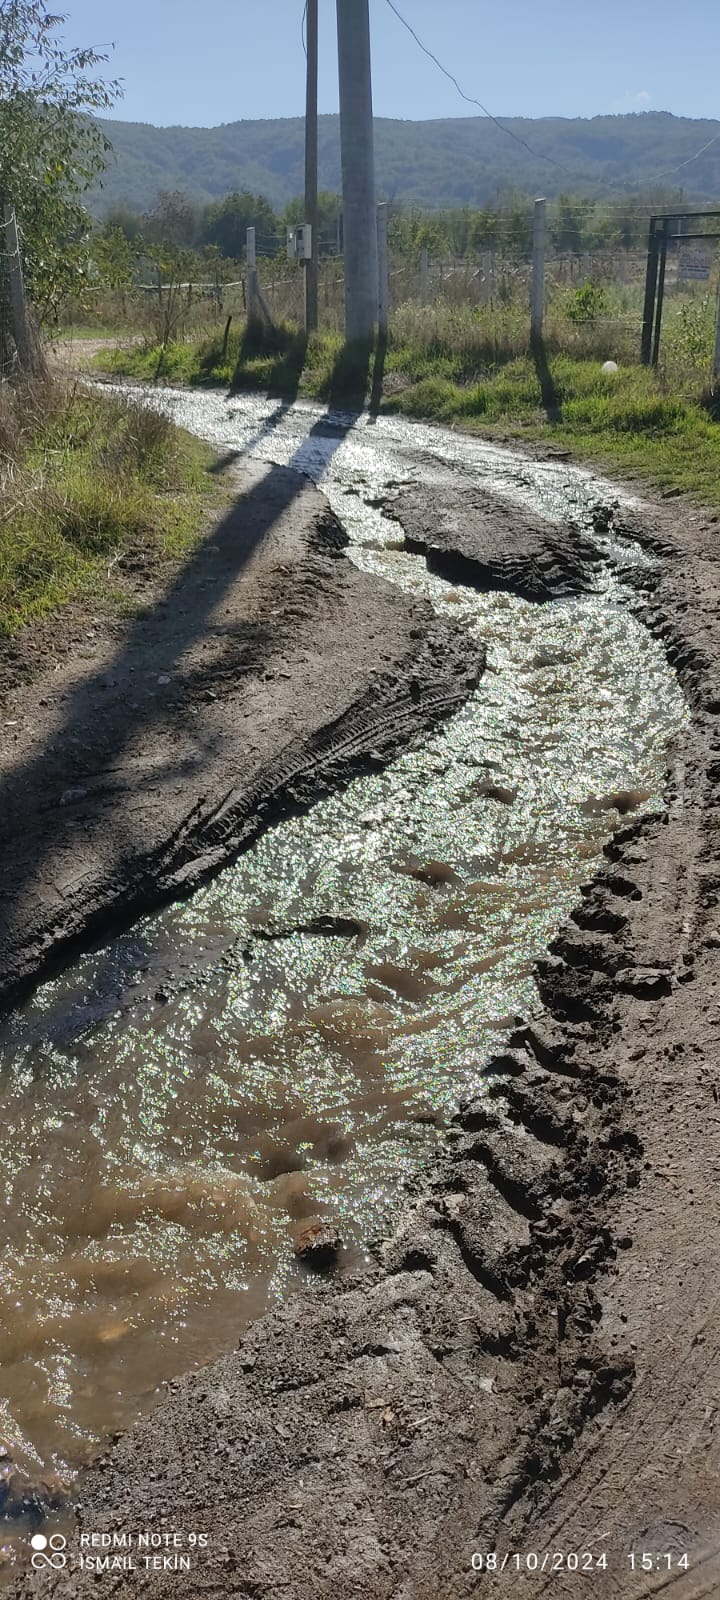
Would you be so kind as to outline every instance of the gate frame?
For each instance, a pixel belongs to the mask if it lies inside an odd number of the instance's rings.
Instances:
[[[720,225],[709,232],[683,232],[684,221],[711,218],[720,219],[720,210],[696,211],[676,211],[669,213],[655,214],[650,217],[641,346],[641,361],[643,365],[658,366],[668,244],[680,241],[720,239]],[[670,232],[673,223],[678,226],[679,231]]]

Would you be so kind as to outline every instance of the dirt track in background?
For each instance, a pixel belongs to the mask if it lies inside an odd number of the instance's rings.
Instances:
[[[375,1600],[438,1600],[475,1593],[495,1597],[586,1592],[626,1600],[665,1591],[669,1556],[691,1555],[690,1571],[673,1573],[672,1600],[697,1600],[720,1593],[717,1390],[720,1331],[720,1093],[716,1047],[720,1021],[720,576],[716,523],[666,510],[646,515],[630,530],[653,549],[658,561],[650,596],[637,595],[648,625],[663,638],[693,707],[693,726],[673,766],[667,816],[625,824],[608,848],[606,864],[537,973],[544,1011],[488,1064],[488,1096],[461,1109],[430,1183],[409,1199],[393,1238],[376,1246],[366,1271],[289,1302],[251,1329],[236,1353],[170,1386],[153,1414],[117,1443],[79,1483],[80,1526],[85,1530],[196,1529],[210,1537],[191,1574],[135,1570],[118,1576],[112,1592],[136,1596],[371,1597]],[[403,698],[409,663],[420,684],[406,599],[393,595],[392,703],[417,708],[417,689]],[[98,1594],[93,1573],[29,1576],[12,1590],[17,1596]],[[481,505],[476,560],[519,572],[511,518],[490,557]],[[429,697],[433,716],[455,668],[443,639]],[[461,546],[432,534],[444,561],[462,559],[465,582],[474,551],[466,527]],[[415,546],[430,542],[411,501],[394,507]],[[510,1554],[501,1577],[472,1572],[472,1552]],[[560,1569],[523,1575],[523,1559],[557,1552]],[[629,1556],[647,1551],[661,1558],[657,1571],[632,1573]],[[566,1570],[574,1551],[598,1564],[590,1577]],[[332,593],[342,563],[324,550],[320,560]],[[560,559],[536,548],[545,581]],[[351,574],[347,600],[357,607],[360,574]],[[354,695],[362,640],[352,640]],[[469,680],[479,665],[463,661]]]

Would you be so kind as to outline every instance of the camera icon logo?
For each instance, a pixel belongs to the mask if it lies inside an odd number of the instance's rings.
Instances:
[[[67,1540],[62,1534],[53,1534],[48,1537],[40,1532],[33,1535],[30,1541],[33,1552],[31,1559],[31,1567],[36,1570],[46,1567],[59,1571],[65,1567],[68,1561],[67,1546]]]

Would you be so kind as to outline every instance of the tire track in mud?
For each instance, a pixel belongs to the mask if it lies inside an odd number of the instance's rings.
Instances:
[[[528,1498],[515,1535],[516,1542],[556,1548],[561,1537],[565,1548],[606,1546],[615,1523],[622,1529],[625,1506],[647,1504],[650,1523],[664,1504],[681,1503],[688,1546],[695,1544],[690,1570],[652,1579],[629,1575],[595,1575],[596,1591],[624,1600],[669,1590],[681,1600],[699,1600],[718,1591],[717,1548],[696,1550],[707,1530],[707,1476],[711,1481],[715,1506],[720,1479],[715,1375],[720,1355],[720,1295],[705,1292],[718,1279],[711,1266],[715,1252],[703,1250],[695,1228],[701,1309],[688,1325],[683,1294],[674,1318],[660,1330],[669,1358],[651,1360],[636,1379],[625,1403],[608,1415],[598,1438],[579,1452],[570,1452],[568,1473],[533,1505]],[[657,636],[674,641],[671,653],[695,711],[694,737],[689,740],[690,781],[684,813],[682,792],[671,799],[662,865],[677,855],[677,890],[668,952],[672,989],[657,1001],[660,1011],[678,1009],[678,999],[688,994],[684,984],[696,979],[695,964],[710,957],[720,941],[715,932],[705,944],[707,916],[703,891],[703,858],[716,855],[708,836],[714,829],[720,775],[704,752],[715,743],[715,725],[707,716],[708,680],[715,663],[685,637],[661,604],[648,607],[646,620]],[[620,834],[607,852],[629,867],[626,885],[651,903],[662,899],[663,875],[638,869],[633,859],[636,831]],[[635,1103],[651,1100],[657,1075],[651,1065],[632,1069],[628,1051],[622,1061]],[[573,1578],[562,1573],[537,1585],[537,1579],[518,1580],[518,1592],[572,1594]],[[666,1147],[673,1135],[672,1125],[653,1129],[656,1144]],[[714,614],[717,656],[717,599],[712,591],[700,608]],[[710,876],[710,905],[717,904],[718,873]],[[658,1014],[644,1026],[648,1034],[663,1032]],[[705,1438],[704,1471],[698,1476],[697,1457]],[[588,1532],[589,1509],[598,1490],[602,1497],[591,1513],[593,1530]],[[500,1585],[485,1585],[488,1595],[501,1595]],[[622,1018],[623,1032],[632,1032],[632,1018]],[[709,1220],[700,1226],[705,1246],[708,1239]],[[639,1106],[634,1125],[644,1132]],[[683,1480],[683,1491],[669,1488],[676,1479]],[[560,1506],[562,1515],[552,1518],[552,1508]],[[645,1542],[642,1548],[665,1548]],[[682,1187],[676,1189],[682,1209]],[[702,1271],[704,1254],[710,1257]]]
[[[508,1597],[508,1587],[471,1574],[471,1549],[547,1547],[607,1484],[609,1513],[625,1512],[624,1493],[638,1483],[653,1451],[656,1460],[692,1388],[702,1394],[718,1352],[691,1341],[686,1359],[661,1355],[667,1323],[658,1342],[621,1270],[628,1257],[627,1206],[644,1204],[634,1223],[646,1224],[665,1134],[656,1106],[658,1068],[672,1031],[691,1034],[686,977],[718,957],[699,947],[687,906],[695,906],[706,802],[702,729],[688,740],[689,779],[683,808],[624,827],[606,851],[607,862],[536,972],[544,1012],[514,1032],[488,1064],[488,1093],[461,1106],[430,1184],[418,1186],[392,1239],[378,1249],[368,1271],[300,1308],[288,1306],[244,1337],[239,1354],[175,1385],[156,1413],[101,1461],[81,1488],[84,1526],[125,1526],[129,1516],[173,1517],[179,1473],[228,1550],[198,1583],[173,1579],[173,1593],[187,1599],[212,1585],[221,1593],[265,1597],[284,1587],[298,1600],[347,1594],[361,1600],[446,1600],[475,1592]],[[698,1573],[659,1579],[636,1595],[674,1591],[682,1600],[713,1595],[712,1552],[697,1556]],[[647,1339],[645,1375],[626,1335],[611,1345],[612,1300],[627,1307]],[[221,1507],[217,1474],[204,1475],[197,1449],[222,1453],[238,1438],[253,1441],[249,1459],[223,1468]],[[693,698],[704,690],[699,651],[685,641],[676,657]],[[48,1592],[67,1597],[96,1591],[90,1577],[53,1578]],[[655,849],[663,857],[677,853],[678,877],[665,891],[649,857]],[[630,1600],[629,1580],[611,1573],[594,1591]],[[694,1336],[716,1323],[716,1299],[706,1300]],[[122,1592],[155,1595],[158,1584],[132,1579]],[[577,1580],[559,1576],[554,1592],[574,1594]],[[671,1326],[686,1331],[676,1294]],[[651,1403],[656,1392],[670,1410],[663,1418]],[[681,1095],[680,1128],[693,1125]],[[662,607],[654,612],[657,628],[669,627]],[[587,1449],[587,1429],[599,1425],[601,1433]],[[220,1419],[212,1397],[226,1394]],[[668,1227],[667,1203],[655,1227]]]

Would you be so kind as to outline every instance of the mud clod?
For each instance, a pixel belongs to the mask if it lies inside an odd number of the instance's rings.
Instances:
[[[304,1221],[296,1228],[293,1239],[293,1248],[298,1259],[305,1265],[316,1271],[324,1272],[336,1265],[342,1242],[339,1232],[329,1221],[321,1218],[311,1218]]]

